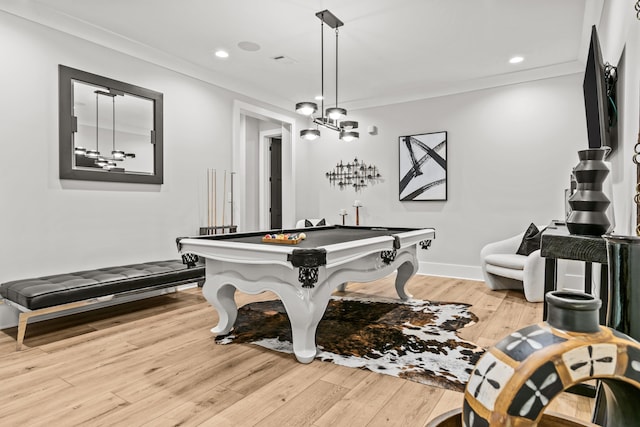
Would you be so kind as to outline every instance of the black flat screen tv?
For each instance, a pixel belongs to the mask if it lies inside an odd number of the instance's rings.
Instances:
[[[599,40],[596,27],[592,25],[591,37],[583,83],[583,88],[589,148],[598,148],[602,146],[606,146],[611,148],[609,134],[609,125],[607,88],[605,77],[605,65],[603,62]]]

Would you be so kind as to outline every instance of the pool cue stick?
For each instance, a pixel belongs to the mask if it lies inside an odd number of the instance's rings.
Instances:
[[[230,172],[230,218],[231,218],[230,222],[230,226],[234,225],[234,188],[233,183],[234,181],[233,176],[236,172]],[[230,227],[229,231],[231,232],[231,227]]]
[[[210,170],[211,169],[207,168],[207,227],[211,227],[211,213],[210,184]]]
[[[212,234],[217,234],[217,180],[217,171],[215,168],[213,171],[213,217],[214,233]]]
[[[210,189],[210,193],[209,198],[211,207],[210,208],[210,223],[211,223],[210,227],[214,226],[215,220],[215,187],[214,174],[214,170],[212,167],[210,170],[210,178],[209,176],[210,183],[209,187]],[[214,234],[215,232],[215,228],[212,229],[210,228],[207,234]],[[212,232],[213,229],[213,233]]]
[[[225,225],[225,218],[226,198],[226,182],[227,172],[225,169],[224,173],[223,194],[222,218],[222,231],[223,235],[225,231],[224,227]]]

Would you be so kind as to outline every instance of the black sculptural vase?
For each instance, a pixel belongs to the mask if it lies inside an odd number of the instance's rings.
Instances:
[[[610,201],[602,190],[604,181],[609,173],[609,168],[603,159],[609,150],[601,148],[578,150],[579,162],[574,171],[577,183],[577,188],[574,194],[569,198],[568,202],[572,210],[567,219],[567,229],[572,234],[601,236],[609,230],[610,222],[606,214]]]
[[[604,235],[603,237],[606,243],[609,275],[609,305],[607,315],[607,325],[630,336],[635,339],[640,341],[640,289],[637,285],[640,285],[640,237],[634,236]]]

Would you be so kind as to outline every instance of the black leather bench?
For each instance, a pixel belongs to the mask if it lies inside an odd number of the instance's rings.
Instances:
[[[204,282],[205,272],[204,264],[185,263],[179,260],[168,260],[97,269],[65,274],[61,274],[31,279],[23,279],[0,284],[0,294],[5,303],[20,310],[17,339],[17,350],[21,349],[29,318],[72,309],[154,290],[175,290],[176,286],[196,282],[200,285]]]

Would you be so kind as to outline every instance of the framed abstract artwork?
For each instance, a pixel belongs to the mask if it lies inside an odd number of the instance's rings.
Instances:
[[[447,131],[442,132],[428,133],[404,136],[399,136],[399,201],[447,201]]]

